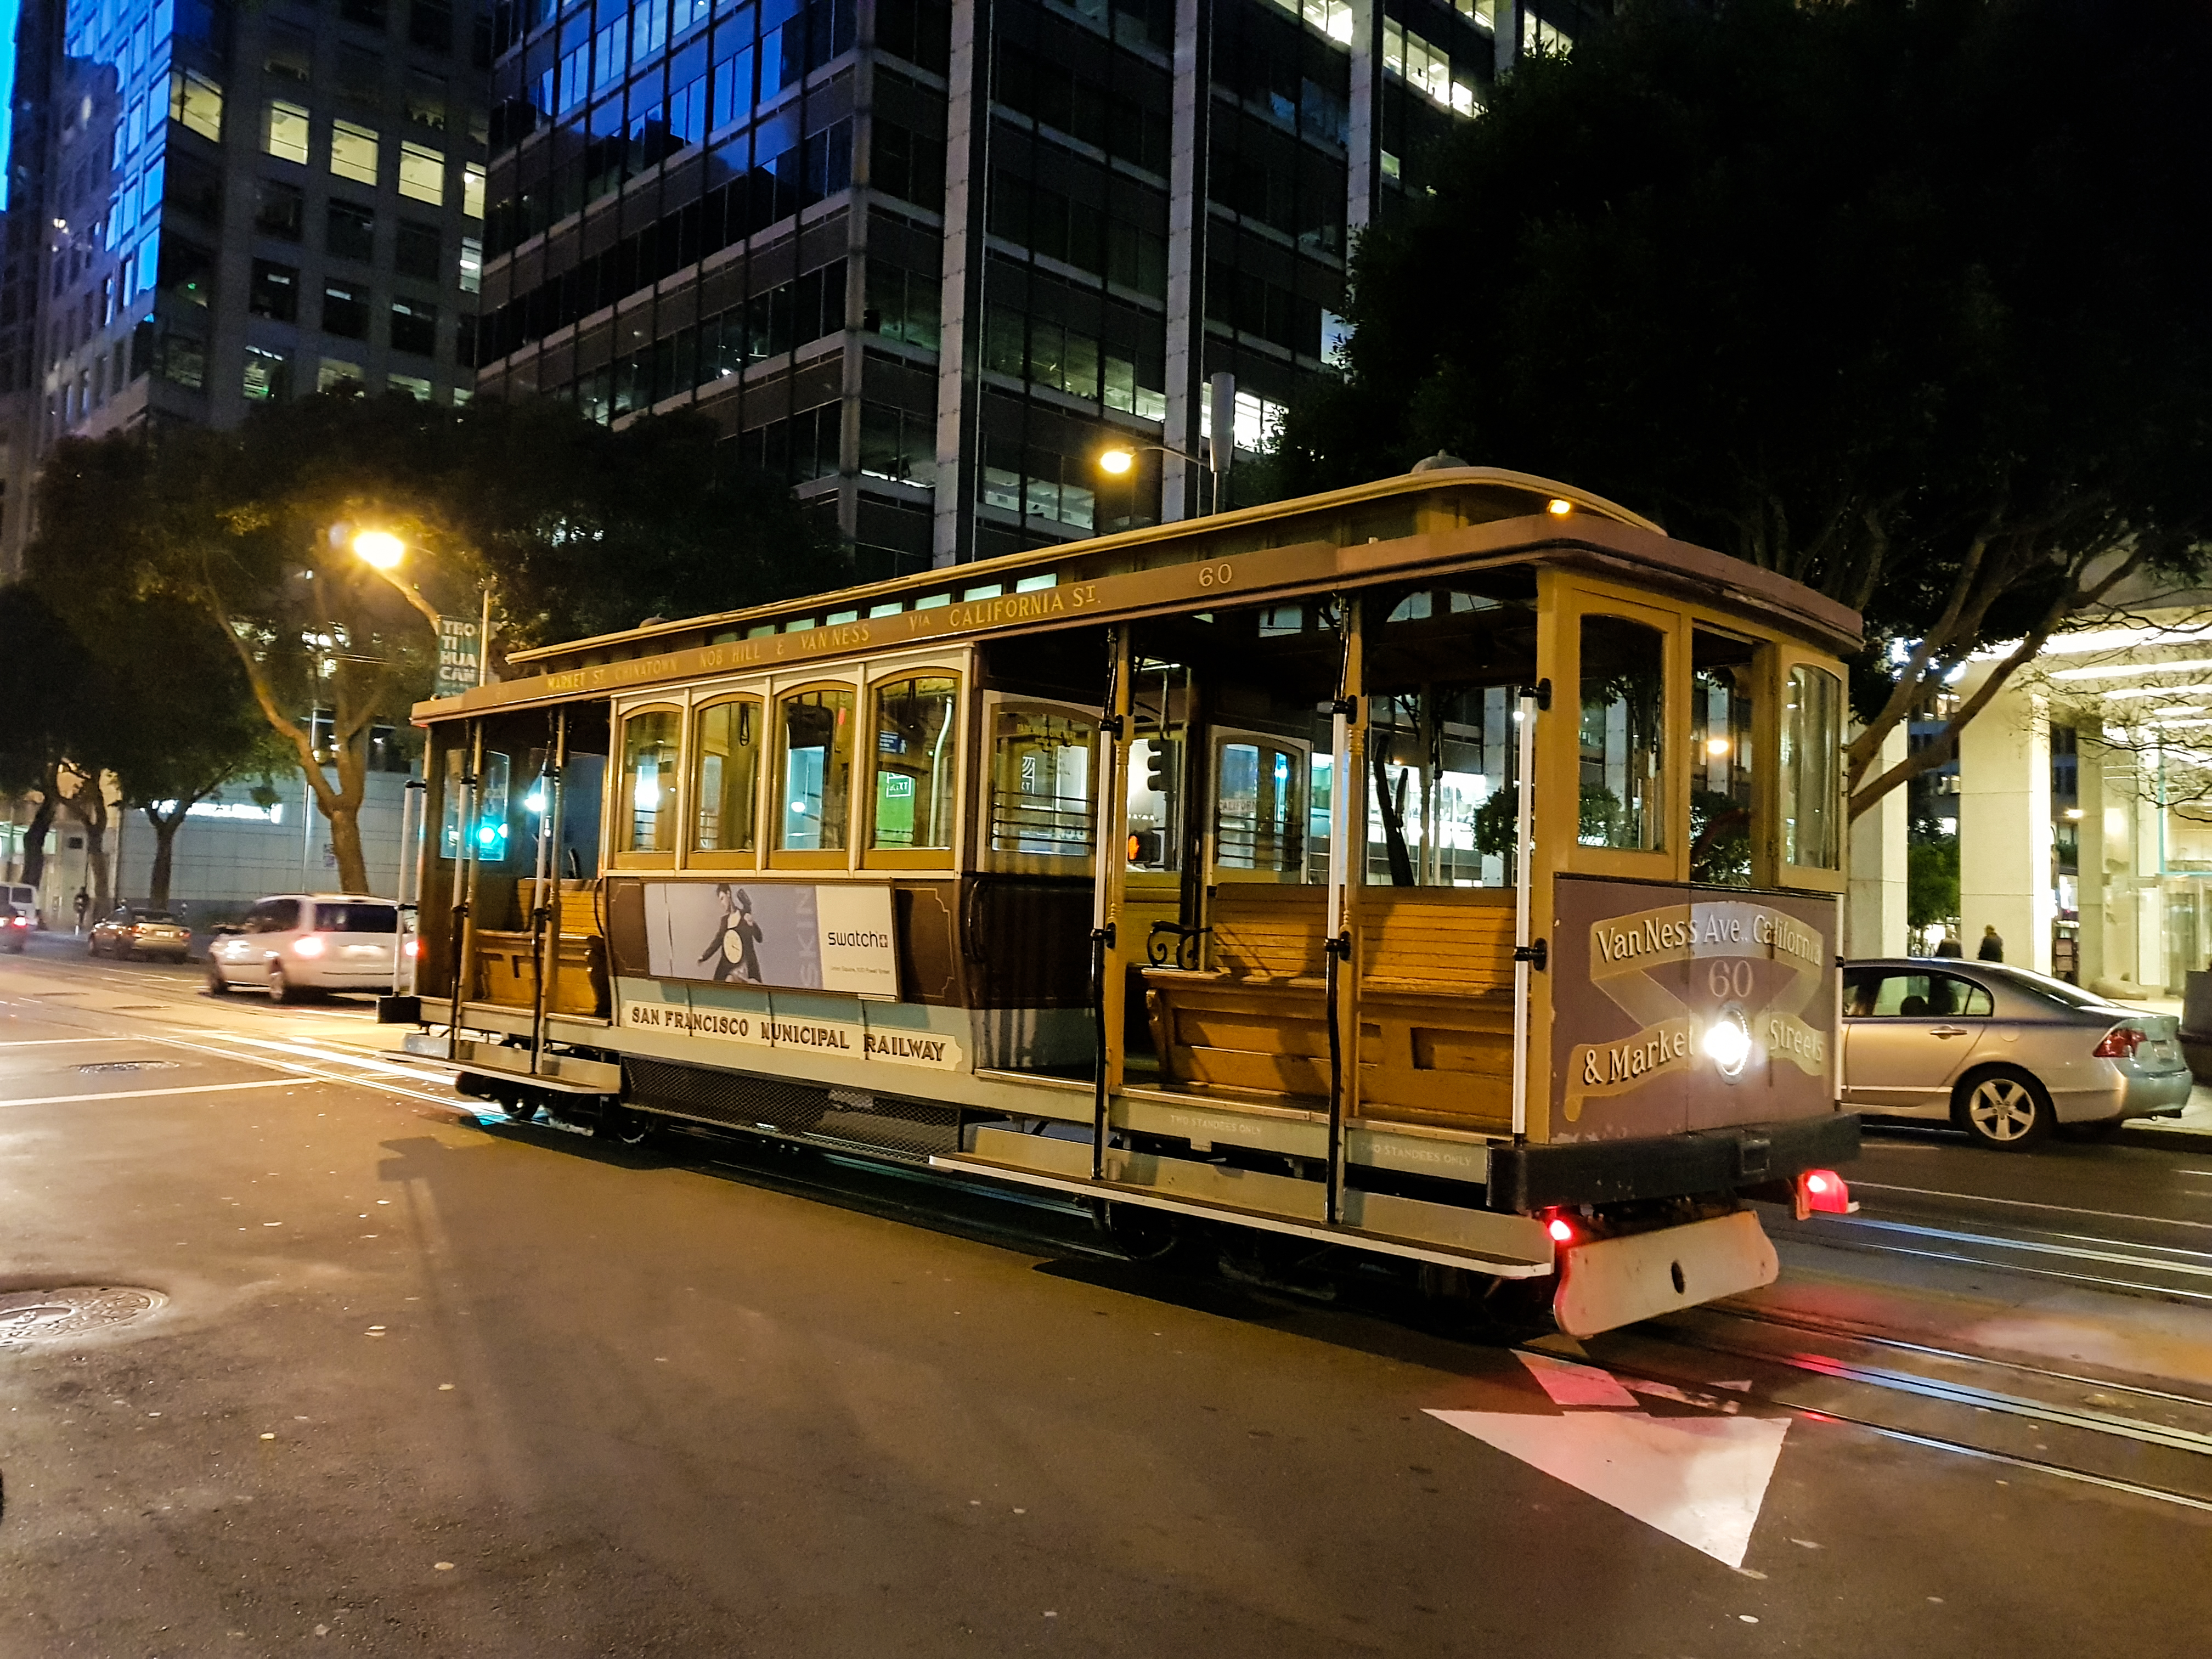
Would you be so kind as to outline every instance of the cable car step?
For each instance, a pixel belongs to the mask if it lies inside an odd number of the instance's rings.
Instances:
[[[1329,1225],[1321,1183],[1113,1149],[1107,1153],[1104,1181],[1090,1179],[1091,1146],[1085,1142],[978,1127],[969,1154],[933,1156],[932,1167],[1156,1207],[1509,1277],[1540,1276],[1553,1269],[1553,1245],[1540,1222],[1532,1218],[1462,1208],[1352,1188],[1344,1194],[1345,1220]]]
[[[452,1062],[466,1070],[499,1073],[526,1080],[532,1086],[554,1092],[596,1095],[618,1094],[623,1087],[620,1065],[566,1054],[542,1054],[533,1073],[528,1049],[464,1039],[458,1043]]]

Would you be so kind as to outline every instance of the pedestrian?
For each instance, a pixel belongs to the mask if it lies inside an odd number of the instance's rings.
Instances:
[[[73,905],[76,921],[76,931],[80,935],[83,933],[85,919],[92,900],[88,890],[82,886],[75,897]]]
[[[1947,927],[1942,938],[1936,945],[1933,954],[1936,957],[1961,958],[1963,955],[1962,946],[1954,930]]]
[[[1993,925],[1987,925],[1978,949],[1978,959],[1987,962],[2002,963],[2004,957],[2003,941]]]

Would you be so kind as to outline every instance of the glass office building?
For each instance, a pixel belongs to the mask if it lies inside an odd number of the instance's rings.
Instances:
[[[514,0],[496,12],[479,380],[483,393],[570,398],[602,421],[688,405],[709,412],[758,465],[788,477],[855,547],[864,579],[978,557],[1198,511],[1209,377],[1229,370],[1239,385],[1236,441],[1248,449],[1330,356],[1350,236],[1421,183],[1433,141],[1483,109],[1499,64],[1578,25],[1500,0]],[[1102,477],[1094,458],[1111,441],[1159,446],[1128,478]]]
[[[281,400],[342,383],[447,402],[471,392],[475,300],[481,276],[489,24],[447,0],[273,0],[252,5],[207,0],[67,0],[57,54],[19,65],[19,111],[26,76],[45,76],[46,105],[33,191],[47,233],[37,295],[36,445],[161,419],[229,425],[254,403]]]

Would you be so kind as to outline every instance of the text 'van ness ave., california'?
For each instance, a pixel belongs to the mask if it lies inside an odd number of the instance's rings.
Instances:
[[[1626,965],[1643,966],[1708,955],[1747,955],[1789,957],[1818,969],[1824,963],[1825,951],[1821,933],[1790,916],[1763,906],[1736,902],[1724,902],[1596,921],[1590,926],[1597,961],[1608,969]]]

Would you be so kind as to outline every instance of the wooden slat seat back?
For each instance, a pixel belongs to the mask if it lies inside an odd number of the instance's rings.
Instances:
[[[1324,969],[1322,943],[1327,933],[1327,890],[1320,887],[1225,881],[1215,889],[1210,906],[1211,967],[1234,981],[1243,983],[1320,983]]]

